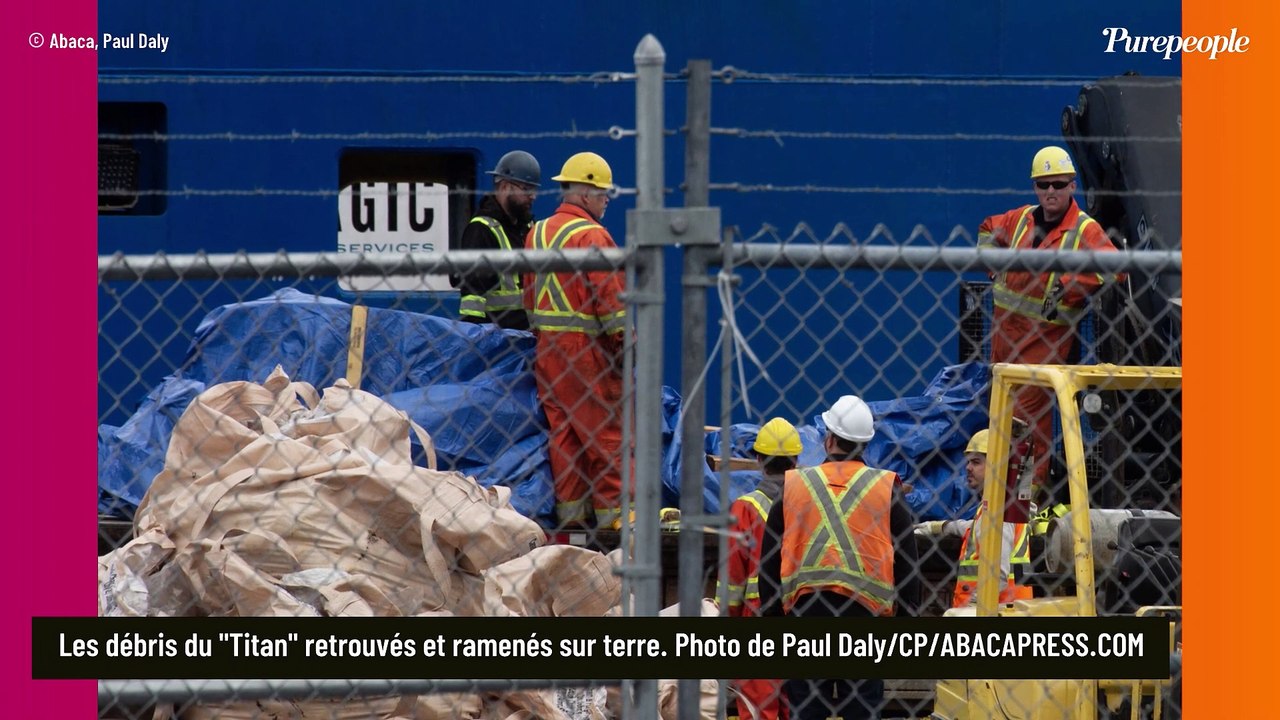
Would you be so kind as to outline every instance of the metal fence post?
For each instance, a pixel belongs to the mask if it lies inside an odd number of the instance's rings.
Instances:
[[[684,190],[686,207],[706,207],[709,203],[710,108],[711,100],[711,60],[690,60],[688,64],[685,151],[685,177]]]
[[[683,247],[682,408],[682,454],[680,492],[681,528],[678,543],[678,588],[680,616],[697,616],[701,614],[701,601],[704,594],[703,571],[704,480],[702,450],[706,424],[705,387],[701,377],[707,354],[707,289],[714,284],[707,277],[708,249],[704,243],[715,243],[714,236],[690,238]],[[709,199],[709,131],[711,66],[709,60],[695,60],[689,62],[685,158],[685,207],[705,207]],[[693,720],[698,716],[700,689],[698,680],[683,679],[678,682],[678,715],[681,720]]]
[[[643,341],[637,343],[635,402],[635,473],[636,503],[635,564],[642,575],[634,584],[636,591],[635,608],[637,616],[656,616],[660,608],[660,560],[658,529],[662,363],[663,315],[663,254],[661,245],[641,246],[637,249],[636,334]],[[639,42],[634,54],[636,72],[636,142],[638,210],[657,210],[663,206],[663,93],[665,52],[657,38],[650,33]],[[633,706],[638,718],[649,720],[657,717],[657,683],[653,680],[637,680],[634,686]]]

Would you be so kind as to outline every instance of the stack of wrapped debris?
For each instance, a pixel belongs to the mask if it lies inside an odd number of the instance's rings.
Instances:
[[[571,546],[543,546],[546,536],[537,523],[512,509],[508,487],[485,488],[461,473],[437,471],[432,439],[401,410],[340,380],[320,396],[309,384],[292,382],[278,366],[263,384],[241,381],[218,384],[199,394],[177,421],[162,469],[151,484],[135,515],[134,540],[99,559],[99,614],[108,616],[601,616],[620,612],[620,584],[612,569],[619,558]],[[537,692],[456,696],[390,697],[344,703],[314,699],[209,705],[183,709],[182,719],[239,717],[524,718],[617,717],[619,703],[602,691],[585,694]],[[413,464],[411,433],[425,450],[427,468]]]

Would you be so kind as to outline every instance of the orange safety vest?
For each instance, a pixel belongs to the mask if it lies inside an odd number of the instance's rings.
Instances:
[[[971,524],[963,536],[957,573],[957,579],[951,607],[956,608],[967,606],[976,594],[979,562],[978,543],[975,532],[986,506],[984,502],[979,507]],[[999,602],[1004,603],[1032,597],[1031,588],[1017,584],[1019,572],[1028,570],[1030,566],[1029,537],[1028,525],[1024,523],[1012,524],[1014,529],[1013,546],[1010,555],[1010,570],[1005,583],[1000,589]]]
[[[859,461],[845,461],[786,472],[783,491],[784,533],[781,545],[781,578],[784,609],[790,612],[799,596],[818,591],[830,591],[851,597],[877,616],[893,615],[894,574],[893,570],[894,552],[889,520],[895,473],[868,467]]]

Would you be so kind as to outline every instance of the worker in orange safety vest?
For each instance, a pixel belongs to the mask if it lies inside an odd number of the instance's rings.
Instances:
[[[846,395],[821,416],[827,432],[824,442],[828,462],[818,466],[788,471],[781,495],[770,510],[762,543],[759,585],[763,615],[800,617],[875,617],[918,614],[919,578],[911,512],[903,498],[896,473],[865,466],[860,457],[874,433],[871,409],[858,396]],[[849,720],[879,717],[884,695],[884,679],[787,680],[785,687],[793,720],[822,720],[835,716]]]
[[[1066,364],[1075,338],[1075,326],[1086,313],[1088,297],[1108,281],[1119,280],[1095,273],[1075,273],[1008,271],[992,274],[994,307],[991,346],[992,363]],[[1076,189],[1076,172],[1069,154],[1061,147],[1051,146],[1041,149],[1033,158],[1030,176],[1038,205],[1025,205],[985,219],[978,228],[978,246],[1050,251],[1071,250],[1116,251],[1103,228],[1079,208],[1073,196]],[[1016,414],[1032,423],[1034,432],[1036,486],[1045,486],[1053,437],[1052,397],[1049,390],[1037,387],[1022,387],[1016,394]]]
[[[975,601],[978,575],[979,555],[979,524],[984,513],[989,512],[986,500],[981,500],[973,520],[931,521],[917,525],[917,533],[939,537],[962,536],[956,583],[951,604],[953,608],[965,607]],[[1001,576],[1006,579],[999,592],[999,602],[1005,602],[1032,597],[1031,589],[1018,583],[1022,576],[1029,571],[1031,562],[1029,546],[1030,527],[1027,523],[1002,522]],[[965,450],[966,478],[969,489],[981,498],[983,491],[987,467],[986,463],[990,433],[987,428],[973,434]]]
[[[524,304],[537,339],[534,372],[541,403],[549,425],[549,451],[559,525],[563,526],[619,527],[621,519],[621,464],[622,362],[626,313],[621,297],[624,287],[623,273],[615,271],[528,273],[524,279]],[[561,250],[618,247],[601,223],[610,200],[613,173],[605,160],[595,153],[583,152],[570,157],[554,180],[561,183],[562,203],[553,215],[535,224],[526,238],[525,248],[539,250]]]
[[[803,448],[799,434],[795,427],[785,419],[776,416],[760,428],[752,449],[761,468],[762,478],[755,490],[736,499],[729,508],[732,533],[729,539],[725,575],[718,584],[717,597],[727,597],[727,614],[731,617],[759,617],[760,601],[758,574],[762,542],[766,521],[772,506],[782,490],[785,473],[795,468]],[[782,681],[773,679],[745,679],[735,681],[739,692],[756,710],[761,720],[776,720],[787,717],[786,708],[781,701]],[[743,708],[738,708],[738,717],[751,717]]]

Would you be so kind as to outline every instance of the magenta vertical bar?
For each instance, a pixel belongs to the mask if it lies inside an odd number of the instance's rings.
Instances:
[[[3,474],[7,580],[0,595],[0,621],[3,625],[5,704],[12,717],[96,717],[96,687],[93,681],[31,681],[31,616],[96,615],[96,296],[96,143],[97,51],[59,47],[61,38],[97,38],[97,6],[93,0],[30,0],[6,5],[0,51],[5,72],[5,111],[1,113],[5,210],[2,239],[5,273],[3,340],[0,351],[6,411],[0,413],[8,460]]]

